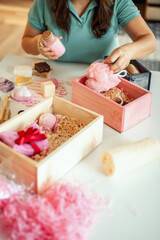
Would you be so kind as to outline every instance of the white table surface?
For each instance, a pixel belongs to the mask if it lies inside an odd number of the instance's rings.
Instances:
[[[104,124],[103,142],[82,160],[68,173],[63,178],[71,182],[77,180],[81,183],[87,185],[90,189],[99,194],[113,197],[113,203],[111,208],[113,215],[104,214],[93,227],[89,234],[88,240],[160,240],[160,159],[153,162],[145,166],[119,177],[107,177],[104,172],[101,162],[102,153],[109,148],[145,138],[146,137],[156,137],[160,142],[160,72],[152,72],[151,86],[151,90],[153,94],[151,116],[145,120],[123,133],[119,133],[108,126]],[[53,74],[49,77],[54,77],[58,80],[63,80],[69,93],[65,98],[71,101],[71,86],[67,85],[67,80],[80,76],[86,73],[87,64],[65,63],[61,63],[49,61],[49,63],[53,68]],[[15,65],[24,64],[24,65],[33,64],[31,63],[37,59],[11,55],[7,55],[0,63],[0,75],[13,81],[13,69]],[[0,240],[5,239],[4,237],[0,236]]]

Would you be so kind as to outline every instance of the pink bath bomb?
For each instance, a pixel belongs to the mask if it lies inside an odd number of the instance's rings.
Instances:
[[[57,123],[57,119],[55,115],[51,113],[45,113],[41,115],[39,119],[39,125],[45,130],[54,130],[55,126]]]

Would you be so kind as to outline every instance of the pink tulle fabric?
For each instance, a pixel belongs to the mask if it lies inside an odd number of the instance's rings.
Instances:
[[[24,189],[19,185],[18,185],[11,181],[9,181],[4,177],[0,175],[0,217],[2,213],[2,212],[9,203],[14,202],[18,195],[18,198],[22,198],[24,195]]]
[[[79,186],[68,183],[55,183],[51,189],[44,194],[44,196],[31,195],[27,196],[23,195],[18,191],[11,191],[9,186],[0,178],[0,191],[6,192],[4,197],[2,193],[0,200],[0,225],[2,226],[3,230],[11,240],[74,240],[86,240],[87,238],[88,232],[98,215],[98,209],[100,205],[101,198],[95,196],[82,186]]]
[[[91,64],[87,70],[87,75],[86,75],[88,79],[86,80],[85,85],[94,90],[98,92],[101,92],[109,90],[109,89],[114,87],[118,85],[120,81],[119,77],[118,76],[113,74],[113,72],[110,68],[109,65],[102,62],[95,62]]]

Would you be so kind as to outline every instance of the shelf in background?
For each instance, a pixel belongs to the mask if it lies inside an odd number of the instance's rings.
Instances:
[[[145,10],[145,19],[147,20],[160,21],[160,0],[148,0],[146,1]]]
[[[34,0],[7,0],[9,1],[4,0],[0,0],[0,23],[3,23],[17,25],[23,25],[26,23],[27,19],[27,15],[30,7],[33,1]]]

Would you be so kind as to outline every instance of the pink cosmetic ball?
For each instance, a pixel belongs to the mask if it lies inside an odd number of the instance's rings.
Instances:
[[[38,120],[39,125],[43,128],[42,129],[46,130],[50,130],[52,131],[56,128],[57,122],[57,118],[54,114],[50,113],[43,113],[39,118],[39,122]]]

